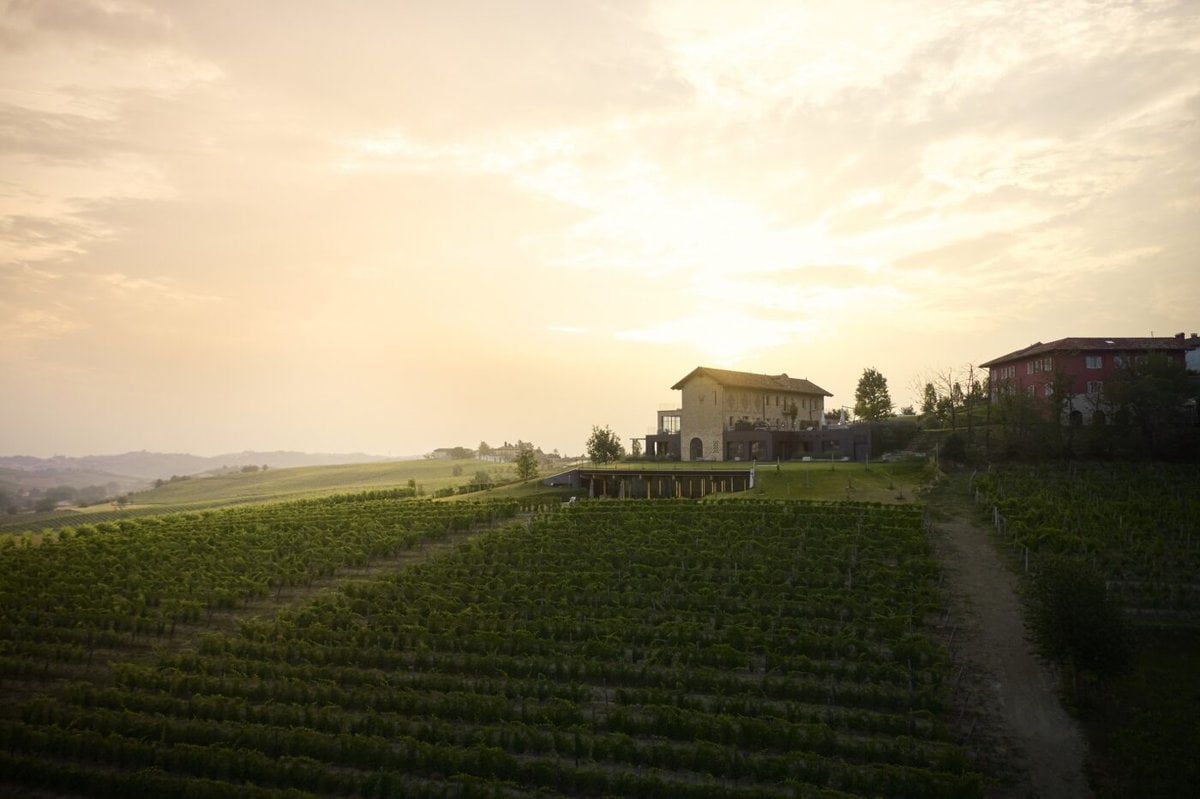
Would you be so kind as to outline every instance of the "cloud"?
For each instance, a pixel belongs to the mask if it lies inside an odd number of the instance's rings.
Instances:
[[[136,299],[141,302],[160,303],[164,301],[174,304],[187,305],[218,302],[224,298],[214,294],[190,291],[180,287],[177,280],[165,276],[155,277],[133,277],[120,273],[110,273],[98,277],[99,282],[120,298],[129,299]]]
[[[0,26],[0,323],[21,331],[31,364],[90,359],[154,372],[172,362],[220,364],[210,382],[241,380],[244,394],[284,383],[302,395],[315,351],[330,365],[330,386],[352,352],[380,393],[405,393],[376,363],[455,364],[448,382],[502,356],[532,383],[574,361],[581,335],[602,343],[588,369],[645,376],[657,369],[629,355],[653,351],[657,363],[713,362],[779,371],[800,359],[819,381],[857,378],[854,360],[915,371],[920,358],[960,362],[1012,330],[1040,329],[1039,337],[1089,334],[1084,325],[1147,326],[1146,318],[1200,305],[1196,186],[1200,181],[1200,12],[1190,3],[1052,2],[799,4],[785,0],[568,3],[515,2],[493,7],[465,0],[418,5],[366,0],[351,14],[276,0],[241,5],[51,0],[10,4]],[[880,330],[893,331],[907,346],[879,347]]]
[[[5,312],[0,315],[0,338],[13,346],[41,340],[60,338],[85,327],[83,323],[71,313],[70,309],[58,305],[47,308],[15,308],[0,306]]]

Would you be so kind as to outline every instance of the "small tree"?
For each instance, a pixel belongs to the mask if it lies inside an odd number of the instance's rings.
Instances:
[[[889,395],[886,378],[874,368],[866,368],[859,381],[855,394],[855,402],[854,411],[857,418],[869,421],[875,421],[888,418],[892,415],[893,404]]]
[[[588,439],[586,445],[586,451],[590,460],[594,463],[601,464],[620,460],[624,455],[624,449],[619,438],[608,426],[601,428],[597,426],[593,426],[591,435]]]
[[[532,479],[538,475],[538,461],[533,446],[527,443],[522,443],[520,447],[515,461],[517,474],[518,478],[522,480]]]

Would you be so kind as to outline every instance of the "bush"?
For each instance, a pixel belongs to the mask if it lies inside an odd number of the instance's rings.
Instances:
[[[1080,674],[1084,673],[1104,679],[1126,672],[1132,664],[1134,652],[1132,628],[1120,609],[1109,599],[1104,581],[1100,574],[1085,561],[1075,558],[1051,556],[1040,562],[1031,590],[1028,621],[1036,643],[1044,657],[1069,668],[1075,694],[1078,700]]]
[[[967,461],[967,455],[966,444],[963,438],[956,433],[951,433],[942,441],[940,453],[941,457],[948,460],[961,463]]]

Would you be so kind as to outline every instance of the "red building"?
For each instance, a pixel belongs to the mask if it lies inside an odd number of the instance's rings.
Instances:
[[[1072,423],[1106,423],[1111,410],[1104,398],[1104,385],[1118,375],[1124,366],[1152,353],[1159,354],[1191,366],[1200,352],[1200,335],[1179,333],[1172,337],[1122,338],[1066,338],[1047,343],[1040,342],[983,363],[981,367],[989,369],[990,390],[993,401],[1006,394],[1023,393],[1031,397],[1051,398],[1059,391],[1068,401],[1070,407],[1064,410]]]

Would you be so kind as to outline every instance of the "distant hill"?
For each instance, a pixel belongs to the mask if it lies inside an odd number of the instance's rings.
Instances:
[[[114,455],[40,458],[29,456],[0,456],[0,468],[10,482],[76,485],[83,474],[90,482],[146,482],[178,476],[194,475],[229,468],[234,469],[249,465],[268,466],[272,468],[282,468],[380,462],[399,459],[361,453],[338,454],[285,451],[264,452],[248,451],[205,457],[182,453],[160,453],[141,451]]]

